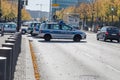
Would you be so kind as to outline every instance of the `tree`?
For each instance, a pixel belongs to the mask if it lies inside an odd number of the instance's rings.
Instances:
[[[11,20],[16,18],[18,13],[17,10],[18,9],[17,6],[18,8],[17,1],[18,0],[14,0],[17,2],[12,3],[14,2],[10,2],[7,0],[3,0],[1,1],[2,3],[1,7],[2,5],[2,17],[5,19],[11,19]],[[30,14],[24,9],[22,11],[22,20],[30,20],[31,18]]]

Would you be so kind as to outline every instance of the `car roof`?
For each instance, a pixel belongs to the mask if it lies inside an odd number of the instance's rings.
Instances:
[[[111,26],[102,26],[105,28],[117,28],[119,27]]]
[[[58,24],[58,22],[43,22],[46,24]]]
[[[32,23],[40,23],[42,22],[34,21],[29,22]]]

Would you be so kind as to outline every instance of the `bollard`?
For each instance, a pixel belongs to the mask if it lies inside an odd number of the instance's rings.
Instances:
[[[4,47],[0,47],[0,56],[2,57],[6,57],[7,59],[7,60],[6,64],[7,62],[6,67],[6,80],[11,80],[11,58],[12,54],[11,56],[12,52],[12,48]]]
[[[20,32],[16,32],[15,35],[15,36],[17,39],[19,47],[18,50],[19,54],[21,51],[21,40],[22,36]]]
[[[14,75],[15,67],[17,60],[15,52],[15,44],[13,43],[5,43],[1,45],[3,46],[1,47],[8,47],[12,48],[12,52],[11,61],[11,80],[13,79]]]
[[[19,52],[18,51],[18,46],[20,45],[18,45],[16,40],[11,39],[7,39],[6,41],[5,39],[5,43],[14,43],[15,45],[15,53],[17,57]]]
[[[16,40],[10,39],[5,40],[6,43],[15,43]]]
[[[16,38],[14,37],[8,37],[8,39],[11,39],[16,40]]]
[[[7,61],[6,57],[0,57],[0,80],[6,80],[6,67]]]

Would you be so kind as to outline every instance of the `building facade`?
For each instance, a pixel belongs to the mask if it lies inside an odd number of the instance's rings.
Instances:
[[[83,0],[53,0],[51,1],[52,7],[51,6],[52,10],[52,14],[57,10],[62,10],[60,9],[66,8],[70,6],[75,6],[80,5],[78,4],[85,1]],[[52,5],[57,4],[57,7],[56,5],[54,6]]]
[[[49,3],[53,6],[50,7],[50,15],[51,17],[54,16],[56,11],[59,10],[66,8],[70,6],[78,6],[80,3],[85,2],[87,1],[85,0],[51,0],[50,2],[52,3]]]

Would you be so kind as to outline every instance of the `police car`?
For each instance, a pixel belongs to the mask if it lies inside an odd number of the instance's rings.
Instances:
[[[27,32],[27,33],[33,35],[31,36],[35,36],[39,34],[39,32],[40,24],[42,23],[38,22],[31,22],[28,27]]]
[[[13,22],[6,22],[8,23],[4,23],[4,32],[10,33],[14,33],[18,30],[16,30],[17,26],[17,24]]]
[[[79,30],[75,29],[70,26],[65,24],[61,24],[52,22],[53,23],[49,22],[51,23],[42,23],[40,27],[39,33],[39,37],[42,38],[46,39],[44,40],[46,41],[50,41],[52,39],[73,39],[73,41],[78,42],[83,39],[86,39],[86,34],[83,32]]]

